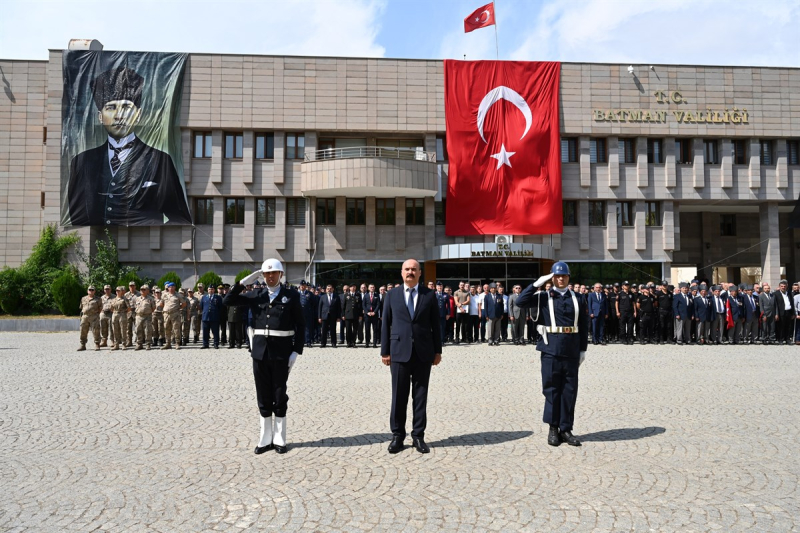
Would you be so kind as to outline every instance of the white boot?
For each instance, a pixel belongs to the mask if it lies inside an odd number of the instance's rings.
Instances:
[[[274,416],[273,435],[273,440],[276,451],[281,454],[286,453],[287,449],[286,444],[286,417],[280,417]]]
[[[266,451],[273,449],[273,423],[272,416],[268,417],[261,417],[261,427],[260,440],[255,450],[255,454],[260,454]]]

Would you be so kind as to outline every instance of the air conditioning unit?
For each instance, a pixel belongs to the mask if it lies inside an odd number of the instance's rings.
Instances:
[[[495,244],[509,244],[513,243],[513,236],[511,235],[496,235],[495,238]]]

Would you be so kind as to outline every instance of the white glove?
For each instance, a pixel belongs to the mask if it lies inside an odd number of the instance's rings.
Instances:
[[[258,271],[255,271],[246,277],[239,281],[242,286],[252,285],[252,284],[261,277],[262,273],[259,269]]]
[[[586,357],[586,353],[585,351],[581,351],[580,353],[579,366],[583,363]]]
[[[542,325],[537,325],[537,330],[542,337],[542,339],[546,345],[548,345],[547,328],[546,326]]]
[[[298,356],[298,352],[292,352],[288,361],[288,366],[290,372],[292,368],[296,361]]]
[[[539,278],[534,282],[534,286],[538,288],[539,287],[543,286],[546,282],[553,278],[554,274],[550,273]]]

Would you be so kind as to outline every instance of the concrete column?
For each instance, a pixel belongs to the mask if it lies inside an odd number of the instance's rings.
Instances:
[[[749,139],[749,187],[752,189],[759,189],[761,185],[760,147],[760,141],[757,139]]]
[[[637,186],[641,188],[649,186],[648,158],[647,151],[647,137],[636,137],[636,150],[637,172]]]
[[[675,232],[674,203],[671,201],[664,201],[662,204],[662,245],[665,252],[674,250],[675,244]]]
[[[580,183],[581,187],[589,187],[591,184],[590,147],[590,138],[583,136],[578,139],[579,160],[580,168]]]
[[[224,250],[224,217],[225,211],[224,198],[220,196],[213,198],[214,211],[213,214],[212,239],[212,249],[217,250]]]
[[[606,228],[607,250],[612,251],[618,249],[618,230],[616,222],[616,201],[612,200],[612,201],[607,202],[606,215]]]
[[[780,234],[778,222],[778,208],[777,203],[771,202],[767,202],[759,205],[761,252],[761,257],[762,279],[775,287],[780,279]]]
[[[254,151],[254,131],[243,131],[243,143],[242,180],[244,184],[253,184]]]
[[[273,172],[273,180],[275,184],[284,184],[285,168],[285,132],[281,131],[274,131]]]
[[[786,188],[789,186],[788,177],[788,167],[787,144],[786,139],[779,139],[774,142],[774,152],[776,171],[777,188]]]
[[[159,250],[161,247],[161,226],[150,226],[149,231],[150,250]]]
[[[647,248],[645,201],[635,201],[635,208],[634,229],[635,237],[635,250],[646,250]]]
[[[185,129],[181,131],[181,153],[183,162],[184,176],[184,181],[188,184],[191,180],[191,165],[193,154],[193,135],[191,130]]]
[[[552,245],[555,250],[560,250],[561,248],[562,238],[562,234],[553,234],[552,237]]]
[[[588,200],[580,200],[579,203],[578,213],[579,225],[579,250],[588,250],[590,246],[589,245],[589,204]]]
[[[245,250],[251,250],[255,249],[255,238],[256,204],[256,199],[251,196],[247,196],[245,199],[245,208],[243,234],[243,246]],[[252,165],[249,166],[252,170]]]
[[[286,197],[280,196],[276,198],[276,205],[275,226],[273,236],[273,245],[276,250],[282,250],[286,248],[287,217],[286,214]],[[311,204],[311,212],[315,213],[314,204]],[[312,200],[310,199],[306,199],[306,203]],[[307,219],[305,223],[309,223]]]
[[[435,244],[435,212],[434,197],[425,197],[424,202],[425,230],[425,248],[432,248]]]
[[[665,159],[666,188],[676,187],[677,183],[676,159],[675,146],[675,138],[671,137],[664,138],[664,145],[663,147]]]
[[[119,226],[117,234],[117,248],[121,250],[127,250],[129,247],[129,228],[124,226]]]
[[[367,197],[365,200],[366,219],[365,224],[365,244],[366,250],[376,250],[376,233],[377,231],[375,222],[376,212],[376,197]]]
[[[618,137],[609,137],[607,140],[607,151],[609,175],[609,187],[618,187],[620,182],[619,148],[618,144],[619,142]]]
[[[192,250],[192,236],[193,226],[182,226],[181,231],[181,250]]]
[[[220,130],[212,130],[212,153],[210,179],[211,183],[222,183],[223,179],[222,165],[223,155],[223,132]]]
[[[705,187],[705,164],[704,143],[702,138],[695,138],[693,141],[693,150],[694,154],[693,161],[693,188],[701,188]]]
[[[406,250],[406,230],[405,217],[406,213],[405,208],[405,197],[399,197],[395,199],[395,210],[396,214],[395,227],[395,232],[396,250]]]
[[[733,144],[731,139],[723,139],[721,142],[721,187],[726,188],[733,187],[733,173],[732,169],[733,163]]]
[[[680,204],[676,202],[673,203],[673,208],[674,240],[673,251],[680,251]]]
[[[347,248],[346,225],[346,197],[342,196],[337,196],[335,199],[336,221],[335,231],[336,237],[336,250],[344,250]]]

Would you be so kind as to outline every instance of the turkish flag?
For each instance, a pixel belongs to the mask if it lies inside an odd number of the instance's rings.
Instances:
[[[495,15],[493,2],[492,2],[475,10],[474,12],[464,19],[464,30],[466,34],[477,29],[489,26],[495,24]]]
[[[726,300],[726,329],[730,329],[734,328],[735,324],[733,319],[732,316],[732,312],[729,300]]]
[[[446,234],[452,236],[486,234],[510,234],[514,235],[562,233],[563,228],[558,100],[560,63],[552,62],[466,61],[445,60],[445,112],[449,169],[446,209]]]

